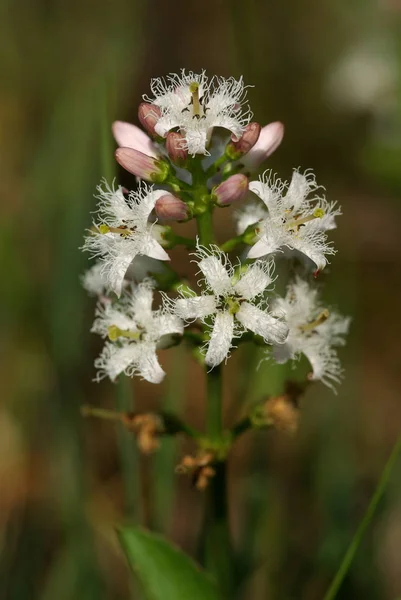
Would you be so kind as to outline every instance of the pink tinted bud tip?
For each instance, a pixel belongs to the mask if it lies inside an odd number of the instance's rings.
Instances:
[[[171,160],[175,164],[179,165],[184,165],[188,157],[188,152],[185,146],[185,137],[177,132],[168,132],[166,140],[166,149]]]
[[[115,158],[120,165],[129,172],[140,178],[157,183],[163,182],[168,177],[168,166],[163,162],[131,148],[126,148],[118,148],[115,152]]]
[[[159,107],[155,105],[144,102],[139,105],[138,112],[138,118],[143,128],[152,136],[156,136],[155,127],[157,123],[161,116],[161,112]]]
[[[238,154],[238,158],[243,155],[248,153],[254,146],[257,142],[261,131],[261,127],[259,123],[253,122],[247,125],[241,137],[237,140],[233,138],[229,145],[229,149]]]
[[[188,210],[186,204],[181,200],[170,194],[166,193],[166,195],[161,196],[156,202],[155,207],[155,211],[157,216],[161,219],[167,221],[174,220],[178,221],[182,221],[188,218]]]
[[[240,201],[245,198],[248,192],[248,178],[242,174],[234,174],[214,189],[212,196],[216,203],[220,206],[227,206],[234,202]]]
[[[280,122],[274,122],[265,126],[261,129],[259,137],[255,145],[251,149],[246,156],[244,156],[243,162],[245,166],[253,169],[256,168],[275,151],[282,141],[284,133],[284,125]]]
[[[319,275],[321,271],[320,269],[316,269],[313,273],[313,277],[316,279]]]

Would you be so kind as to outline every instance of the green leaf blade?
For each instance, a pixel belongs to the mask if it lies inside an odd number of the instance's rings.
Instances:
[[[137,527],[125,527],[117,529],[121,545],[126,555],[131,568],[139,580],[147,600],[222,600],[215,585],[205,572],[198,567],[195,562],[161,536]]]

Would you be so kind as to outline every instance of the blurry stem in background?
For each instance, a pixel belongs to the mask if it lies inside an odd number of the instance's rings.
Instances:
[[[122,423],[117,423],[117,437],[120,456],[121,467],[124,490],[124,505],[126,517],[138,517],[139,507],[139,498],[136,474],[138,471],[138,452],[135,443],[135,439]],[[133,406],[132,397],[132,383],[130,379],[126,377],[121,377],[116,387],[115,402],[117,410],[122,411],[132,411]]]
[[[389,481],[396,461],[401,451],[401,436],[399,436],[390,455],[385,466],[375,491],[362,520],[355,534],[331,585],[323,600],[333,600],[336,596],[350,567],[363,536],[372,519]]]

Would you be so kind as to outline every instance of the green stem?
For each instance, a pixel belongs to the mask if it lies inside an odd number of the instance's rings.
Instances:
[[[207,406],[206,425],[208,438],[214,441],[219,441],[222,434],[222,368],[220,364],[207,373]]]
[[[323,600],[333,600],[336,596],[351,565],[352,561],[361,542],[363,536],[372,519],[389,481],[395,464],[401,450],[401,435],[397,441],[387,461],[375,491],[362,520],[351,542],[336,574]]]
[[[220,249],[225,252],[229,252],[236,248],[236,247],[244,242],[242,233],[241,235],[235,237],[228,240],[224,243],[220,245]]]
[[[233,441],[247,431],[253,427],[253,425],[250,417],[248,416],[247,416],[242,419],[231,429],[231,433],[232,439]]]
[[[199,241],[201,245],[211,245],[214,241],[213,225],[212,214],[212,209],[208,208],[205,212],[196,216],[198,232]]]
[[[232,569],[233,555],[229,530],[228,515],[226,462],[217,462],[214,466],[216,475],[212,478],[208,491],[208,499],[206,519],[205,550],[205,561],[207,570],[213,575],[224,597],[232,598]],[[213,442],[218,442],[222,440],[223,433],[222,410],[222,368],[220,364],[207,374],[207,413],[206,417],[207,437]]]

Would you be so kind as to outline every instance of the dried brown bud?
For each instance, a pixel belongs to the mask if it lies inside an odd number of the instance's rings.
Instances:
[[[160,447],[159,437],[164,432],[164,428],[162,420],[158,415],[151,413],[132,415],[130,415],[123,421],[124,425],[129,429],[135,432],[137,439],[138,448],[145,454],[149,454],[155,452]]]
[[[295,405],[293,399],[288,395],[281,395],[283,396],[274,397],[267,400],[263,407],[267,425],[271,425],[277,429],[288,433],[293,434],[297,431],[299,419],[299,410]]]
[[[157,123],[161,116],[161,111],[159,107],[150,103],[142,102],[138,108],[138,118],[143,128],[152,136],[156,136],[155,127]]]
[[[184,136],[177,132],[168,132],[166,140],[166,149],[170,158],[172,162],[178,166],[183,166],[188,158],[188,152],[185,146],[185,140]]]
[[[215,476],[215,469],[210,466],[201,467],[195,474],[194,479],[196,488],[200,491],[204,491],[208,486],[211,478]]]

